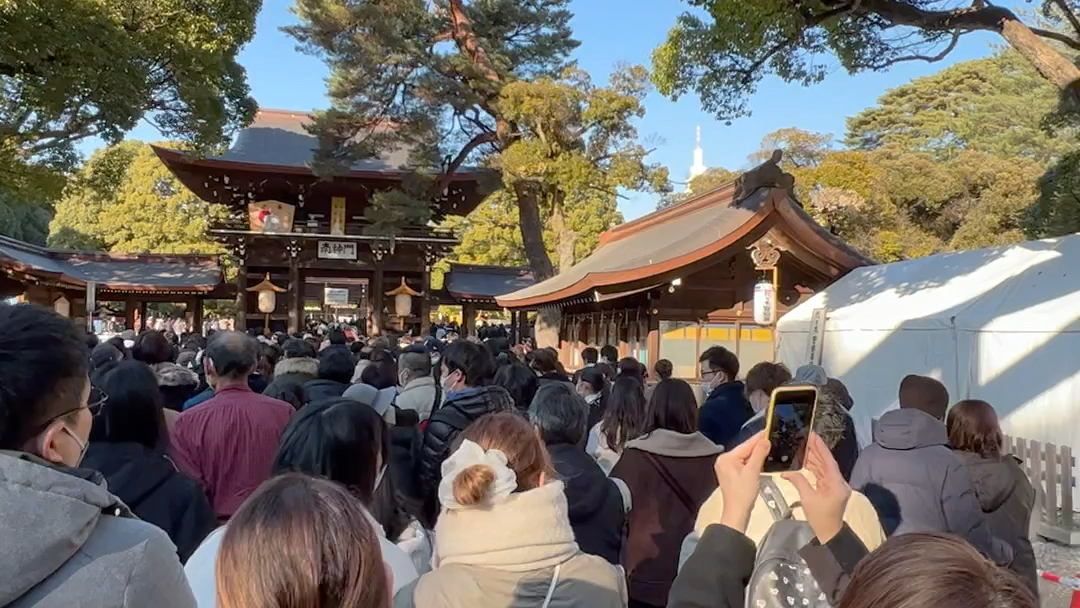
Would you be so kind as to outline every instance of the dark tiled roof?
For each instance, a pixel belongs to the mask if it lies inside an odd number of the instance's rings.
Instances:
[[[523,289],[534,284],[534,280],[531,270],[524,268],[461,264],[452,263],[450,270],[445,276],[445,284],[444,289],[456,299],[463,300],[493,300],[497,297]]]
[[[0,236],[0,268],[16,268],[30,274],[38,273],[74,286],[83,286],[89,282],[97,283],[106,289],[210,291],[221,282],[221,270],[214,255],[162,255],[148,254],[134,255],[68,251],[43,248],[5,237]]]

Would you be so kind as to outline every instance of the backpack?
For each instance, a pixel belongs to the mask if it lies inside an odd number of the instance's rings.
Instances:
[[[815,535],[807,522],[791,519],[792,510],[786,502],[780,489],[773,478],[763,474],[760,480],[759,494],[771,514],[774,523],[759,544],[754,567],[746,592],[745,608],[829,608],[827,598],[798,552],[814,539]]]

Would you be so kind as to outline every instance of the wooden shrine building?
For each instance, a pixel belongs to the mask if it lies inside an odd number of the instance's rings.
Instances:
[[[791,176],[760,187],[752,186],[758,168],[733,183],[702,194],[686,202],[620,225],[602,234],[596,251],[578,264],[548,280],[497,298],[499,305],[512,309],[540,309],[551,306],[560,310],[559,345],[564,364],[572,368],[581,366],[580,350],[587,346],[616,345],[621,356],[633,356],[650,366],[661,357],[673,361],[676,377],[698,378],[698,355],[711,345],[723,345],[738,355],[745,371],[757,362],[774,359],[773,324],[754,322],[755,287],[761,282],[772,283],[774,318],[855,268],[874,262],[818,225],[793,197]]]
[[[477,311],[503,310],[496,300],[497,296],[527,288],[535,283],[532,271],[526,267],[509,267],[455,263],[450,263],[449,271],[445,272],[443,290],[438,294],[439,304],[460,304],[462,308],[463,327],[462,334],[466,336],[476,335],[475,323]],[[518,336],[524,334],[522,328],[526,319],[524,314],[517,311],[511,311],[511,326],[517,329]]]
[[[318,179],[309,167],[320,142],[304,128],[311,122],[307,113],[260,109],[253,123],[239,133],[232,147],[222,155],[203,158],[192,157],[180,151],[156,147],[156,152],[183,184],[205,201],[228,205],[234,216],[228,224],[214,227],[210,234],[223,242],[239,264],[236,286],[237,328],[264,324],[274,330],[297,331],[314,321],[369,319],[371,333],[388,328],[417,332],[426,330],[431,302],[429,274],[431,265],[458,243],[453,234],[422,225],[407,227],[391,239],[371,235],[364,213],[374,193],[399,188],[408,173],[408,149],[388,150],[378,157],[356,162],[344,174],[328,179]],[[435,220],[448,215],[467,215],[482,199],[480,180],[487,177],[483,172],[464,169],[455,174],[444,194],[431,202]],[[285,290],[278,298],[263,297],[249,290],[268,278],[271,284]],[[403,283],[421,297],[388,295]]]
[[[204,301],[208,299],[232,298],[232,291],[222,284],[222,271],[216,255],[120,254],[49,249],[0,236],[0,297],[22,296],[26,301],[52,308],[65,316],[87,319],[87,328],[92,327],[88,315],[92,317],[104,302],[122,303],[127,328],[135,328],[136,310],[141,310],[141,319],[147,319],[147,303],[152,302],[185,303],[188,327],[195,331],[201,331]]]

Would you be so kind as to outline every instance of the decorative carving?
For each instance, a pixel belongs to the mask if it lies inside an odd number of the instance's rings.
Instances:
[[[290,239],[286,246],[286,250],[289,256],[294,259],[298,258],[300,253],[303,248],[299,240],[295,239]]]
[[[755,264],[758,270],[770,270],[776,267],[780,260],[782,248],[769,237],[767,236],[760,239],[748,248],[751,253],[751,257]]]
[[[784,172],[779,166],[784,153],[780,150],[774,150],[771,158],[760,165],[744,173],[737,179],[735,201],[740,202],[758,190],[764,187],[785,189],[794,200],[794,176]]]

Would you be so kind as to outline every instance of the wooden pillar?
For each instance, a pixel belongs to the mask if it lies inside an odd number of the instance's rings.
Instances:
[[[384,281],[384,270],[381,262],[377,261],[375,265],[372,292],[372,301],[373,303],[372,316],[373,335],[381,335],[383,326],[383,313],[385,292]]]
[[[520,310],[518,313],[518,323],[517,327],[518,337],[518,343],[525,343],[525,338],[529,336],[528,317],[528,310]]]
[[[511,336],[511,346],[520,343],[521,339],[519,331],[518,318],[519,312],[515,310],[511,312],[510,330]]]
[[[425,269],[422,276],[422,293],[420,313],[420,336],[426,336],[430,335],[431,321],[431,313],[432,303],[429,297],[431,289],[430,271]]]
[[[202,335],[203,331],[203,298],[200,296],[196,296],[191,303],[191,321],[189,331]]]
[[[649,329],[647,343],[648,360],[647,365],[651,368],[660,358],[660,343],[659,320],[656,315],[650,314],[648,324]]]
[[[246,321],[247,309],[247,289],[248,285],[246,264],[243,264],[238,268],[236,282],[236,297],[235,301],[236,307],[236,312],[234,320],[234,329],[237,331],[246,331],[247,327]]]
[[[476,334],[476,306],[474,302],[464,302],[462,305],[462,337],[475,336]]]
[[[125,328],[135,331],[134,330],[136,303],[132,296],[125,297]]]
[[[149,329],[148,324],[148,302],[144,300],[139,303],[140,317],[140,331],[145,331]]]
[[[295,259],[290,260],[288,287],[288,333],[301,332],[303,320],[302,314],[303,304],[303,285],[300,273],[299,265]]]

